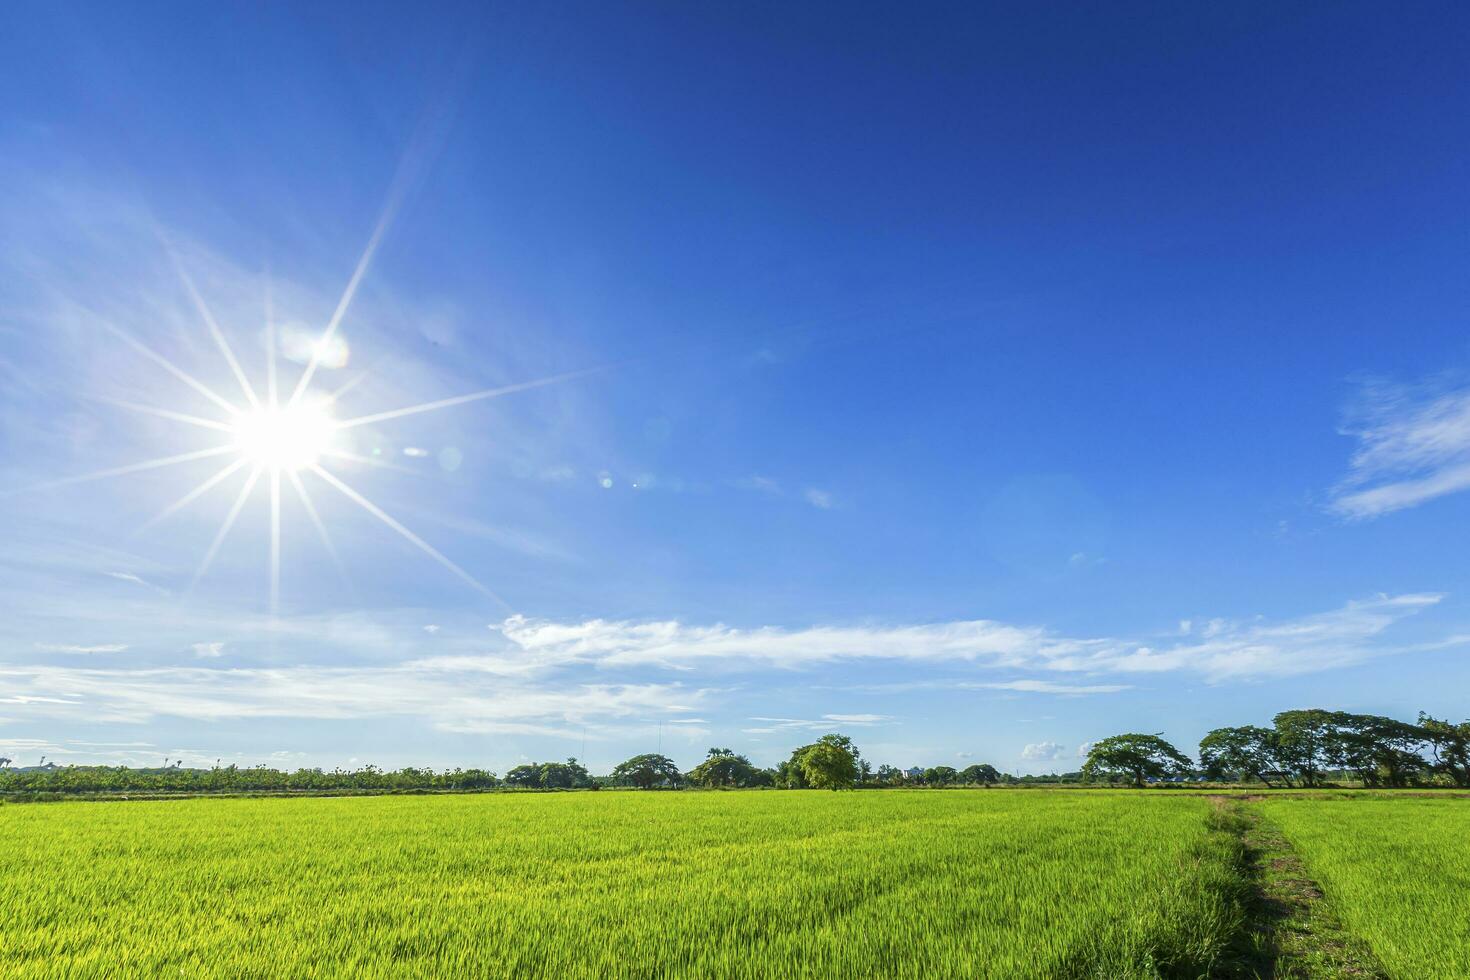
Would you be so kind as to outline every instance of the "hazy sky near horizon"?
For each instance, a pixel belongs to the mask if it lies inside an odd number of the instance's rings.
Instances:
[[[1072,770],[1086,742],[1121,731],[1160,731],[1190,750],[1204,731],[1304,706],[1470,717],[1470,275],[1469,11],[1460,4],[1128,4],[1103,7],[570,4],[532,9],[390,4],[148,6],[18,3],[0,15],[0,756],[35,761],[507,766],[576,754],[596,770],[658,747],[687,768],[720,744],[768,765],[826,730],[847,732],[874,763]],[[279,590],[271,590],[271,476],[231,450],[235,410],[266,396],[272,330],[283,401],[313,362],[307,399],[337,391],[331,452],[298,476],[321,529],[286,471],[280,478]],[[398,418],[393,409],[545,382]],[[184,455],[172,464],[76,480]]]

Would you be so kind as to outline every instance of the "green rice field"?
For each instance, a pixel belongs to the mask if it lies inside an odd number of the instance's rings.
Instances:
[[[6,845],[0,852],[0,975],[8,977],[134,975],[213,976],[634,975],[1153,976],[1162,971],[1194,976],[1207,970],[1239,923],[1222,887],[1230,878],[1230,839],[1207,829],[1208,802],[1200,797],[1145,798],[1127,793],[882,792],[878,793],[607,793],[76,803],[0,807]]]
[[[0,806],[0,977],[149,976],[617,976],[1182,977],[1267,975],[1248,954],[1252,894],[1241,841],[1221,816],[1246,806],[1285,832],[1340,917],[1396,978],[1470,976],[1470,800],[1297,796],[1232,802],[1184,793],[1105,791],[891,791],[880,792],[577,793],[87,802]]]
[[[1470,801],[1447,797],[1401,797],[1389,798],[1270,799],[1260,804],[1266,816],[1280,827],[1348,929],[1363,939],[1392,976],[1408,978],[1470,978]]]

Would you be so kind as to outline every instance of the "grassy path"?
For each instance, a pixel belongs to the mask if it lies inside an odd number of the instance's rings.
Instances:
[[[1222,818],[1243,841],[1246,871],[1254,887],[1248,933],[1242,937],[1236,975],[1275,980],[1351,980],[1388,977],[1364,941],[1348,931],[1279,828],[1250,801],[1233,801],[1222,804]]]

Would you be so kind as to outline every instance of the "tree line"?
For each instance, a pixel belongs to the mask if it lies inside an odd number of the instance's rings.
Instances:
[[[1251,725],[1213,729],[1200,741],[1197,763],[1158,734],[1127,733],[1092,743],[1081,771],[1062,775],[1017,777],[982,763],[959,770],[942,764],[919,771],[869,765],[849,736],[831,733],[798,748],[775,767],[761,768],[730,748],[710,748],[704,760],[686,773],[662,753],[643,753],[617,764],[608,775],[595,776],[577,760],[516,765],[502,776],[484,769],[435,770],[426,768],[333,770],[222,766],[206,769],[82,766],[10,769],[10,759],[0,759],[0,794],[214,793],[433,792],[516,790],[735,788],[826,789],[1016,785],[1087,782],[1141,786],[1154,781],[1191,779],[1258,783],[1268,787],[1320,787],[1330,779],[1351,778],[1368,787],[1400,788],[1421,785],[1470,786],[1470,722],[1453,723],[1421,713],[1414,724],[1375,715],[1302,708],[1277,714],[1270,728]]]
[[[1252,725],[1213,729],[1199,743],[1198,765],[1160,736],[1132,733],[1106,738],[1092,745],[1081,774],[1085,780],[1124,779],[1139,787],[1147,781],[1193,776],[1224,781],[1258,782],[1268,787],[1320,787],[1330,778],[1351,778],[1370,788],[1405,788],[1418,785],[1470,786],[1470,722],[1452,723],[1421,712],[1413,724],[1384,716],[1318,709],[1298,709],[1277,713],[1270,728]]]

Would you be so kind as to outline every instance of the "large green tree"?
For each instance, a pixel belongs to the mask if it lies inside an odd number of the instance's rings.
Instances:
[[[1403,788],[1413,784],[1429,767],[1429,761],[1421,754],[1427,733],[1419,726],[1383,716],[1335,712],[1332,716],[1334,731],[1332,756],[1337,764],[1354,772],[1365,786]]]
[[[784,766],[787,785],[797,789],[807,787],[832,790],[851,789],[856,785],[860,771],[860,754],[849,737],[838,734],[828,734],[811,744],[798,748]]]
[[[540,766],[540,785],[544,788],[553,789],[586,787],[592,784],[590,773],[574,758],[570,758],[564,763],[545,763]]]
[[[1320,787],[1327,769],[1336,764],[1339,757],[1337,734],[1332,713],[1322,709],[1298,709],[1278,713],[1273,720],[1277,756],[1282,769],[1304,787]]]
[[[505,783],[510,786],[526,788],[541,788],[541,767],[537,765],[523,764],[512,768],[505,774]]]
[[[1157,779],[1185,772],[1190,768],[1190,760],[1159,735],[1129,733],[1102,739],[1092,745],[1082,771],[1085,778],[1092,780],[1102,776],[1121,774],[1128,776],[1135,787],[1142,787],[1147,779]]]
[[[676,786],[681,778],[681,774],[671,759],[660,754],[648,753],[633,757],[619,764],[612,771],[613,778],[632,784],[640,789],[649,789],[656,785]]]
[[[927,785],[936,786],[943,786],[953,784],[959,774],[953,767],[941,765],[926,769],[923,774],[923,780]]]
[[[1434,761],[1433,766],[1435,771],[1449,778],[1455,786],[1463,788],[1470,787],[1470,722],[1452,723],[1421,712],[1418,719],[1420,729]]]
[[[690,781],[699,785],[718,787],[738,787],[751,785],[755,781],[758,771],[745,756],[736,754],[733,750],[726,748],[710,748],[705,760],[686,774]]]
[[[994,766],[987,764],[975,764],[967,767],[959,773],[960,781],[972,785],[991,785],[1001,780],[1001,774]]]
[[[1200,741],[1199,754],[1201,766],[1211,778],[1220,779],[1243,777],[1258,780],[1269,787],[1274,785],[1272,779],[1280,781],[1276,734],[1273,730],[1255,726],[1222,727],[1211,731]]]

